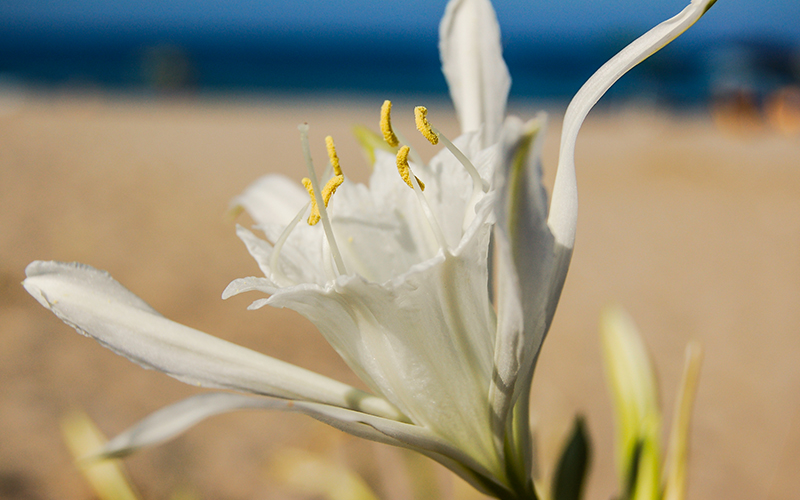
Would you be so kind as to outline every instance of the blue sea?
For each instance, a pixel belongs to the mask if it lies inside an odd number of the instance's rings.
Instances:
[[[180,37],[159,37],[140,32],[97,35],[72,32],[68,37],[53,33],[39,37],[23,36],[13,30],[0,31],[0,79],[36,89],[90,89],[112,92],[226,94],[255,93],[340,94],[383,97],[401,94],[445,95],[447,89],[440,68],[435,33],[411,37],[396,33],[347,34],[309,31],[276,35],[247,32],[183,32]],[[718,93],[740,88],[759,95],[800,81],[800,49],[785,40],[762,38],[739,39],[729,37],[673,44],[624,77],[612,90],[607,99],[636,99],[673,107],[700,106]],[[569,99],[589,76],[636,35],[622,30],[593,37],[535,37],[517,33],[504,37],[504,54],[513,77],[512,99],[541,99],[559,102]]]

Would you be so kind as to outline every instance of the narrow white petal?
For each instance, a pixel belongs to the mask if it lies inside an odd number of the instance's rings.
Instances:
[[[541,116],[524,124],[518,118],[510,117],[504,125],[502,148],[502,165],[496,174],[495,185],[499,192],[495,211],[497,219],[495,238],[498,263],[497,291],[498,319],[495,347],[495,372],[489,394],[495,419],[493,423],[496,438],[501,446],[505,441],[506,426],[513,405],[519,395],[529,391],[533,367],[551,319],[548,312],[558,300],[559,293],[552,294],[551,286],[556,270],[554,266],[554,241],[547,224],[546,195],[541,183],[540,149],[544,134],[545,118]]]
[[[237,224],[236,227],[236,235],[242,240],[251,256],[252,256],[265,276],[269,276],[271,272],[269,265],[269,260],[273,250],[273,246],[269,243],[258,237],[249,230]]]
[[[493,481],[489,472],[460,450],[427,429],[418,426],[342,408],[316,403],[228,393],[207,393],[192,397],[158,410],[111,440],[94,458],[110,458],[126,455],[143,447],[157,444],[173,438],[205,419],[226,412],[245,409],[267,409],[305,414],[352,435],[382,443],[411,449],[426,455],[442,463],[478,487],[488,492],[502,490],[503,486]]]
[[[36,261],[26,268],[27,277],[23,284],[28,292],[63,321],[83,334],[93,337],[106,347],[147,368],[156,369],[190,384],[289,398],[300,398],[364,411],[399,419],[404,418],[390,403],[345,384],[195,330],[165,318],[105,273],[85,265]]]
[[[511,81],[502,53],[500,31],[495,12],[489,0],[450,0],[440,25],[440,53],[443,69],[461,126],[462,132],[474,132],[482,129],[484,147],[496,142],[505,113],[506,103]]]
[[[260,291],[267,294],[274,294],[278,289],[271,281],[265,278],[253,277],[247,277],[236,279],[229,284],[223,292],[222,299],[224,300],[241,293],[252,291]]]
[[[561,139],[559,163],[553,191],[550,215],[548,222],[558,243],[569,249],[573,248],[577,216],[577,190],[575,174],[574,153],[578,132],[589,111],[609,88],[623,75],[632,68],[671,42],[695,23],[713,4],[716,0],[693,0],[690,4],[674,17],[658,25],[630,44],[605,64],[585,83],[572,100],[565,115]]]
[[[127,455],[141,448],[161,443],[173,438],[205,419],[223,413],[241,409],[272,408],[286,405],[286,401],[231,393],[204,393],[181,401],[156,411],[119,435],[110,440],[98,454],[98,458],[112,458]]]

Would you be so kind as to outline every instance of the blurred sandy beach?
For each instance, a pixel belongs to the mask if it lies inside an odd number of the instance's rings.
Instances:
[[[79,261],[107,271],[168,318],[352,384],[360,383],[311,325],[290,310],[245,310],[255,294],[222,301],[219,294],[232,279],[259,273],[234,231],[234,222],[226,215],[229,201],[263,173],[280,172],[301,180],[303,165],[296,124],[310,123],[314,158],[325,159],[323,136],[334,135],[346,176],[363,183],[370,170],[349,128],[360,123],[376,129],[380,102],[347,102],[270,98],[209,101],[189,97],[157,100],[57,94],[0,97],[0,489],[0,499],[89,499],[92,495],[73,465],[59,432],[59,419],[74,407],[85,410],[108,436],[116,434],[154,410],[198,391],[162,374],[146,371],[74,332],[37,304],[19,285],[31,260]],[[722,132],[705,113],[678,116],[650,108],[605,109],[590,114],[578,142],[577,159],[581,209],[575,255],[556,317],[534,379],[533,411],[544,475],[550,474],[562,441],[577,411],[586,415],[595,448],[587,498],[604,500],[616,493],[611,409],[602,374],[597,326],[600,309],[609,302],[620,302],[636,320],[659,369],[666,428],[670,421],[687,341],[699,338],[707,349],[693,423],[688,499],[792,499],[800,488],[800,215],[800,139],[762,128]],[[329,453],[363,474],[385,499],[402,498],[379,471],[384,449],[346,437],[306,417],[268,412],[242,412],[213,418],[166,445],[143,451],[125,462],[145,499],[165,499],[179,489],[206,499],[299,498],[267,477],[266,466],[286,445]],[[457,126],[449,103],[397,100],[394,122],[411,137],[412,105],[427,104],[433,121],[446,135],[457,136]],[[553,112],[544,155],[547,186],[553,182],[561,115]],[[439,150],[418,140],[426,159]],[[528,118],[538,110],[518,107],[512,111]]]

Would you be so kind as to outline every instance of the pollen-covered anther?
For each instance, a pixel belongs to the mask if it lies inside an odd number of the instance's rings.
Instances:
[[[410,167],[408,161],[408,157],[410,149],[408,146],[404,146],[397,152],[397,168],[400,175],[407,185],[413,189],[414,187],[410,177]],[[419,178],[415,176],[415,178],[421,190],[424,191],[425,187],[424,183]]]
[[[391,116],[390,116],[392,104],[390,100],[385,100],[381,108],[380,127],[382,133],[385,141],[392,147],[396,147],[399,145],[399,141],[392,128],[391,121]]]
[[[332,136],[326,136],[325,140],[327,152],[331,165],[335,175],[339,176],[343,175],[340,167],[338,155],[337,154]]]
[[[315,225],[320,221],[321,216],[314,192],[311,180],[308,178],[303,178],[302,182],[304,186],[309,194],[311,201],[311,211],[307,221],[309,225]],[[338,187],[344,182],[344,175],[336,175],[330,179],[322,189],[322,199],[325,207],[327,207],[332,196]]]
[[[326,209],[332,196],[335,192],[338,187],[343,183],[344,179],[344,175],[336,175],[330,179],[322,189],[322,196]]]
[[[301,182],[309,194],[311,201],[311,209],[310,214],[307,220],[308,224],[313,226],[319,222],[321,217],[314,192],[311,180],[308,178],[303,178]]]
[[[322,189],[321,197],[326,209],[332,196],[343,182],[344,178],[343,174],[333,140],[332,136],[326,136],[325,140],[327,153],[334,173],[334,175],[325,185]],[[308,178],[303,178],[302,183],[308,192],[311,201],[310,214],[307,221],[309,225],[315,225],[322,219],[315,195],[312,181]]]
[[[431,144],[436,145],[439,141],[439,137],[433,130],[427,119],[427,108],[423,106],[418,106],[414,108],[416,126],[418,130]]]

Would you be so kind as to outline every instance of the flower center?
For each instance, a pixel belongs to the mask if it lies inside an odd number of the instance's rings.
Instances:
[[[300,132],[302,148],[309,176],[301,179],[310,199],[284,229],[274,244],[269,265],[278,286],[292,286],[296,284],[283,273],[280,264],[280,255],[284,244],[304,215],[308,212],[307,223],[312,226],[322,222],[325,238],[323,243],[330,252],[330,259],[325,259],[326,274],[333,277],[347,273],[345,262],[336,241],[327,208],[332,197],[345,180],[332,136],[326,136],[325,141],[330,167],[325,176],[332,175],[321,189],[310,153],[307,123],[297,127]],[[439,250],[448,253],[450,249],[441,226],[424,193],[425,183],[414,174],[409,163],[409,158],[418,166],[426,166],[421,157],[401,134],[393,129],[391,122],[392,101],[386,100],[381,107],[380,128],[385,142],[392,148],[397,148],[396,163],[400,177],[414,192],[423,215],[436,242],[431,249],[435,255]],[[475,206],[489,186],[480,176],[474,165],[459,149],[428,121],[426,107],[419,106],[414,109],[416,128],[431,144],[436,145],[440,140],[466,170],[472,181],[472,194],[467,204],[462,223],[462,231],[467,229],[475,217]]]
[[[433,145],[437,145],[440,140],[462,165],[471,177],[473,186],[472,194],[466,210],[461,228],[466,229],[474,219],[475,213],[474,207],[484,193],[488,191],[488,184],[483,181],[474,165],[446,136],[430,124],[427,118],[427,108],[423,106],[417,106],[414,110],[416,128]],[[397,137],[403,138],[398,134],[396,135],[392,129],[390,116],[391,108],[391,102],[386,100],[381,109],[381,118],[380,125],[386,141],[390,146],[398,146]],[[408,178],[408,169],[401,170],[401,152],[403,156],[403,161],[406,166],[409,150],[413,153],[408,146],[404,146],[398,153],[398,170],[406,183],[413,188]],[[423,164],[418,155],[415,155],[418,163]],[[424,190],[424,184],[419,180],[422,190]],[[446,249],[446,245],[439,245]]]

